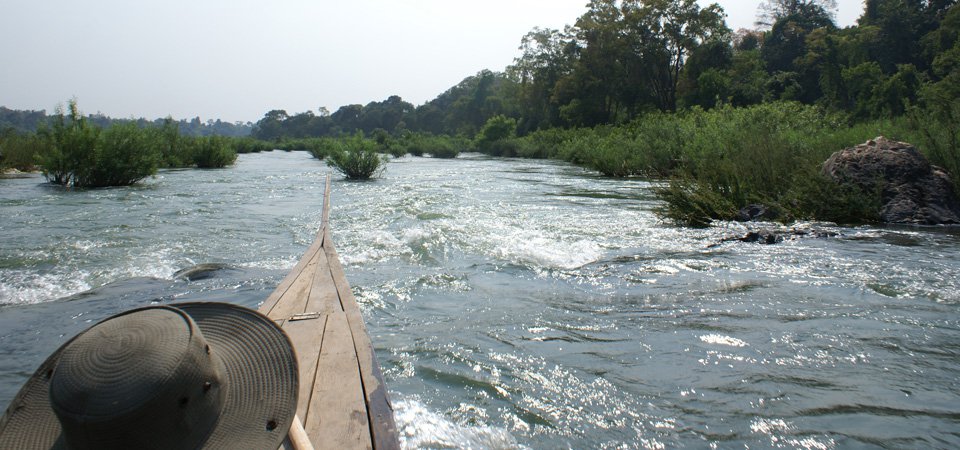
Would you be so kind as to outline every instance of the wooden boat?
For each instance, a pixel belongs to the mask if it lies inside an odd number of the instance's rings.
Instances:
[[[399,449],[398,434],[383,378],[358,306],[344,275],[342,267],[330,236],[329,218],[330,198],[330,181],[328,177],[325,186],[321,227],[314,241],[294,268],[260,307],[259,311],[277,322],[288,335],[297,353],[300,373],[300,389],[296,421],[288,439],[281,448],[297,449],[305,447],[296,438],[307,438],[312,447],[318,449]]]

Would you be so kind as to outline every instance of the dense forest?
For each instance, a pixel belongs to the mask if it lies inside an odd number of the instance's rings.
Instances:
[[[834,0],[765,0],[758,10],[757,29],[729,30],[723,9],[715,4],[702,8],[693,0],[592,0],[583,15],[563,30],[536,28],[521,38],[520,56],[502,72],[484,71],[469,77],[432,100],[417,107],[394,95],[383,101],[343,106],[331,114],[324,109],[291,114],[283,110],[269,110],[253,129],[253,136],[265,140],[342,135],[362,131],[368,135],[379,129],[395,135],[408,131],[473,137],[490,118],[500,115],[515,119],[521,136],[536,130],[626,123],[651,112],[667,112],[699,107],[707,110],[721,105],[746,106],[777,101],[794,101],[845,113],[853,120],[900,116],[910,105],[956,97],[960,72],[960,11],[953,0],[868,0],[855,26],[840,28],[834,24]]]

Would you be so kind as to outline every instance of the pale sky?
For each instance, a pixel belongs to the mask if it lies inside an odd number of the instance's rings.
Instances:
[[[396,94],[417,106],[430,100],[461,80],[484,69],[501,71],[519,55],[520,38],[534,27],[563,29],[586,11],[587,0],[179,0],[153,1],[125,0],[0,0],[0,106],[16,109],[44,109],[51,113],[56,105],[76,96],[82,111],[118,117],[222,119],[228,121],[257,121],[270,109],[283,109],[292,114],[325,106],[332,112],[344,104],[378,102]],[[732,29],[752,28],[760,0],[718,0],[729,16],[727,22]],[[862,0],[839,0],[838,26],[852,25],[862,12]]]

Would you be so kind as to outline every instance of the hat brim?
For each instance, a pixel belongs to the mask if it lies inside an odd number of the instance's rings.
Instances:
[[[222,361],[225,375],[225,401],[219,419],[204,445],[205,449],[234,449],[240,442],[244,448],[277,448],[285,438],[296,412],[299,384],[297,358],[288,337],[272,320],[255,311],[231,304],[194,302],[166,305],[183,311],[194,320],[215,355]],[[35,449],[65,448],[59,422],[51,407],[49,397],[49,380],[63,350],[73,341],[74,337],[54,352],[29,379],[14,398],[0,422],[0,448]],[[144,308],[123,313],[128,314]]]

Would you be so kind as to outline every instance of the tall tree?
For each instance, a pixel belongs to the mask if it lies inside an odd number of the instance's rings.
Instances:
[[[649,80],[652,90],[656,96],[658,107],[666,112],[676,109],[677,88],[681,78],[681,73],[690,54],[703,44],[716,41],[729,43],[731,32],[724,22],[725,13],[722,8],[715,3],[701,9],[695,0],[635,0],[624,3],[624,14],[627,27],[627,35],[633,50],[653,71]]]
[[[571,35],[573,30],[569,27],[562,32],[555,29],[534,28],[522,38],[520,48],[521,56],[514,60],[514,64],[507,68],[507,74],[519,82],[519,92],[521,115],[519,126],[521,133],[556,125],[559,118],[559,107],[553,95],[554,88],[559,80],[573,71],[576,52],[576,45]]]
[[[814,17],[826,16],[832,21],[835,16],[837,5],[836,0],[764,0],[758,7],[757,19],[755,24],[763,28],[770,28],[779,20],[791,16]]]

